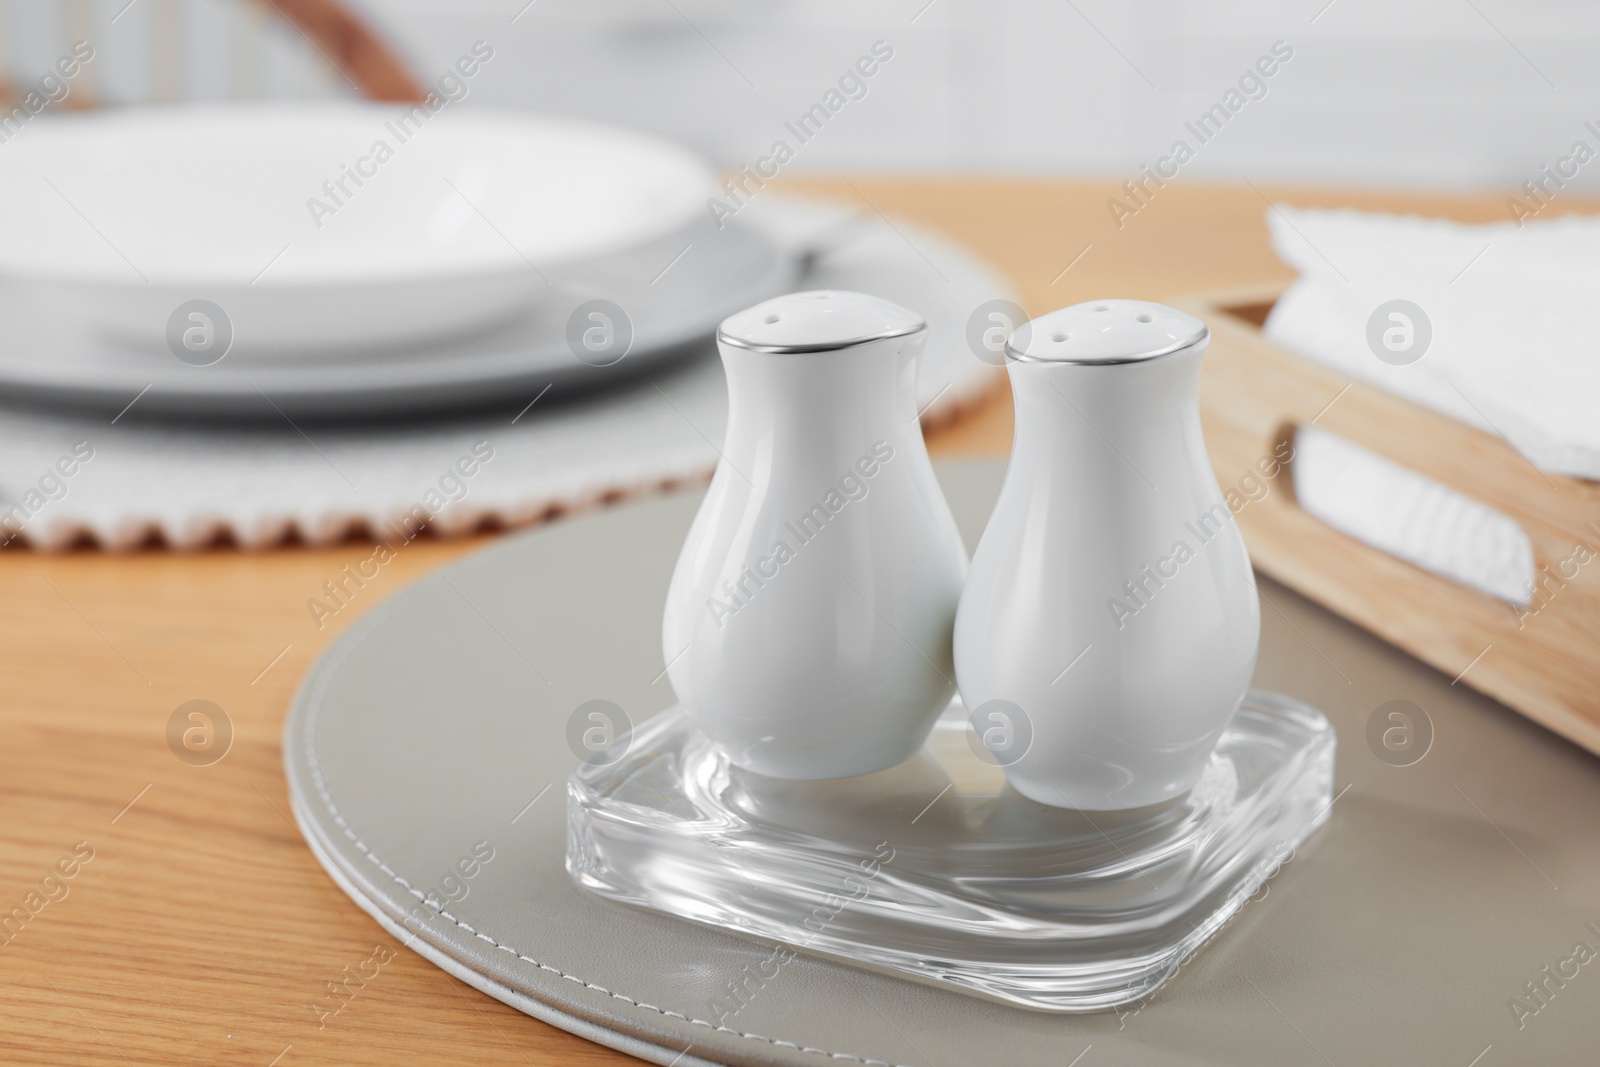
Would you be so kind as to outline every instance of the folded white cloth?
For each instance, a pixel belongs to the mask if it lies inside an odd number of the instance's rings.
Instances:
[[[1275,206],[1267,215],[1277,253],[1301,275],[1276,305],[1265,326],[1268,339],[1295,352],[1505,438],[1530,461],[1548,472],[1600,480],[1600,331],[1592,331],[1593,302],[1600,291],[1600,217],[1565,216],[1555,219],[1470,225],[1445,220]],[[1368,321],[1382,304],[1403,299],[1421,308],[1431,329],[1431,343],[1418,361],[1396,366],[1379,359],[1368,342]]]
[[[1305,425],[1297,430],[1292,468],[1296,499],[1303,509],[1334,528],[1408,562],[1523,608],[1528,604],[1534,579],[1534,561],[1531,543],[1525,531],[1509,516],[1322,429]]]
[[[716,464],[727,413],[723,371],[708,342],[708,354],[624,388],[566,403],[538,402],[518,417],[518,408],[535,397],[507,397],[504,409],[447,423],[343,429],[161,425],[15,409],[0,410],[0,536],[51,548],[86,539],[110,548],[140,545],[155,534],[174,547],[207,544],[224,532],[244,546],[269,546],[293,534],[311,543],[335,541],[361,528],[386,541],[405,540],[421,526],[443,534],[475,529],[487,519],[512,525],[628,492],[706,476]],[[925,314],[931,329],[917,388],[928,419],[971,402],[991,388],[998,371],[967,349],[966,318],[983,301],[1015,298],[1006,280],[949,241],[909,224],[768,193],[749,205],[750,218],[783,239],[817,251],[801,283],[807,288],[859,289],[897,302]]]

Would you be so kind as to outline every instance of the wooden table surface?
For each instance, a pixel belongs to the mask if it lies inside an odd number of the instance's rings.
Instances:
[[[0,947],[0,1063],[300,1064],[634,1062],[515,1012],[405,951],[338,890],[311,856],[289,816],[279,744],[285,707],[300,676],[352,619],[421,574],[481,545],[485,538],[413,542],[347,610],[317,630],[305,606],[324,581],[371,551],[364,542],[311,550],[43,554],[17,548],[0,552],[0,634],[0,915],[32,903],[38,912]],[[1193,291],[1290,278],[1268,247],[1264,197],[1255,188],[1172,183],[1119,231],[1106,207],[1114,182],[869,179],[788,182],[789,190],[826,193],[939,229],[992,261],[1013,279],[1030,314],[1101,295],[1161,299]],[[1338,204],[1484,220],[1502,217],[1503,199],[1265,188],[1265,194],[1301,204]],[[222,707],[235,733],[226,757],[208,766],[187,765],[168,747],[168,720],[180,705],[199,698]],[[935,453],[1004,453],[1010,441],[1010,397],[998,389],[989,403],[931,440]],[[379,945],[397,955],[335,1015],[325,1017],[327,984],[368,961]]]

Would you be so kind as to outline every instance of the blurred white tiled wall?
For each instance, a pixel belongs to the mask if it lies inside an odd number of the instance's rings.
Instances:
[[[1600,117],[1600,5],[1572,0],[1288,0],[671,0],[456,0],[368,0],[424,67],[441,67],[462,42],[481,35],[502,52],[482,87],[483,99],[629,121],[686,139],[726,163],[748,160],[781,133],[781,122],[807,108],[874,39],[890,42],[896,56],[873,81],[867,98],[850,104],[795,159],[795,168],[1129,174],[1156,160],[1278,40],[1286,41],[1295,54],[1184,170],[1184,174],[1306,181],[1515,187],[1564,154],[1580,136],[1600,147],[1583,122]],[[1576,184],[1600,188],[1600,162],[1580,172]]]
[[[814,104],[875,41],[886,41],[895,55],[813,140],[798,148],[791,169],[1132,175],[1182,139],[1199,144],[1183,127],[1219,100],[1279,40],[1294,53],[1183,170],[1184,175],[1265,180],[1515,188],[1584,140],[1598,150],[1600,119],[1600,5],[1572,0],[1212,0],[533,0],[357,0],[425,77],[443,71],[478,38],[494,46],[496,57],[470,87],[475,101],[617,120],[675,136],[729,165],[754,160],[785,134],[784,125]],[[91,8],[106,39],[132,49],[165,6],[179,12],[190,39],[185,49],[186,96],[226,96],[236,93],[229,40],[238,0],[138,0],[110,25],[129,0],[3,0],[7,51],[52,59],[46,10],[78,2]],[[302,95],[341,89],[280,27],[262,79],[268,94]],[[1571,185],[1600,188],[1599,161],[1581,170]]]

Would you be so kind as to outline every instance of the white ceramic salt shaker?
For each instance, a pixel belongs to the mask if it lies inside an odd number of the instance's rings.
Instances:
[[[663,626],[663,649],[673,687],[689,718],[739,766],[770,776],[804,780],[853,776],[893,766],[914,754],[955,691],[950,640],[968,557],[926,454],[916,407],[916,372],[927,331],[921,316],[887,301],[853,292],[819,291],[784,295],[727,318],[717,336],[729,388],[729,418],[721,460],[684,546],[670,585]]]
[[[1016,751],[997,753],[1014,788],[1043,804],[1089,810],[1127,809],[1169,801],[1195,785],[1222,730],[1237,709],[1253,675],[1259,635],[1259,610],[1251,565],[1241,535],[1213,474],[1202,437],[1197,395],[1198,371],[1210,335],[1201,320],[1159,304],[1106,299],[1067,307],[1034,320],[1015,333],[1006,350],[1015,403],[1015,438],[1004,485],[973,560],[956,621],[955,656],[960,692],[980,734],[991,724]]]

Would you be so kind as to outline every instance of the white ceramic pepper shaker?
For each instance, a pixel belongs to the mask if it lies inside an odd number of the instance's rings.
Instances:
[[[957,617],[955,655],[960,691],[976,726],[1006,721],[1002,737],[1026,739],[1025,750],[1000,756],[1013,787],[1043,804],[1089,810],[1134,808],[1175,799],[1194,786],[1221,731],[1238,707],[1253,675],[1259,635],[1259,606],[1246,547],[1213,474],[1202,437],[1197,394],[1199,367],[1210,336],[1201,320],[1159,304],[1106,299],[1057,310],[1019,329],[1006,349],[1015,402],[1015,439],[1003,488],[974,558]]]
[[[717,336],[729,387],[729,419],[721,460],[681,553],[671,582],[663,623],[663,648],[673,687],[689,718],[739,766],[770,776],[795,779],[838,778],[881,770],[914,755],[955,691],[951,647],[954,616],[967,566],[966,553],[925,451],[916,406],[917,363],[927,335],[922,317],[885,300],[853,292],[817,291],[780,296],[726,319]]]

